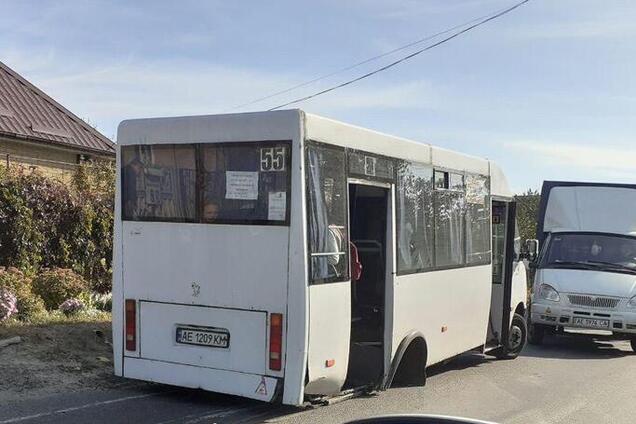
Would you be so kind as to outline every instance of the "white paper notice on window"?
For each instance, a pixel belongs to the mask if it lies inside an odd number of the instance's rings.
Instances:
[[[236,171],[226,171],[226,192],[225,197],[226,199],[247,200],[256,200],[258,197],[258,172]]]
[[[286,192],[270,192],[268,200],[268,220],[277,221],[284,221],[286,217]]]

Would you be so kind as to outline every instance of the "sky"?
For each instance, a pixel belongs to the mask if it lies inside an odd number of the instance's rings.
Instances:
[[[360,75],[415,50],[409,49],[272,99],[241,108],[236,106],[315,78],[514,4],[517,0],[423,0],[205,1],[0,0],[0,60],[115,141],[118,122],[131,118],[192,115],[264,110]],[[356,84],[293,106],[341,121],[495,160],[503,168],[515,193],[538,188],[545,179],[636,183],[636,3],[632,0],[533,0],[515,11],[391,69]]]

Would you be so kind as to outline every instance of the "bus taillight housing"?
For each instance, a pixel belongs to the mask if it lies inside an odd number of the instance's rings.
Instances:
[[[280,371],[282,368],[282,351],[283,315],[279,313],[272,313],[270,316],[270,338],[269,361],[269,369],[276,371]]]
[[[136,301],[133,299],[126,299],[125,304],[125,349],[128,351],[136,351]]]

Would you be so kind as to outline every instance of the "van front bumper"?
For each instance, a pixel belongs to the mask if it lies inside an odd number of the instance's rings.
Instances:
[[[533,324],[540,324],[548,326],[592,330],[606,331],[610,331],[616,334],[627,334],[636,336],[636,311],[632,312],[623,310],[610,310],[595,308],[574,307],[570,305],[566,306],[555,302],[536,302],[531,304],[531,315],[530,319]],[[609,324],[608,328],[602,328],[583,325],[574,322],[574,318],[579,318],[595,320],[608,320]]]

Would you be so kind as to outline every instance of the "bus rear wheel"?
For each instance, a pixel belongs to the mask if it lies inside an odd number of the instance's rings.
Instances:
[[[528,331],[525,318],[519,314],[515,313],[512,322],[508,335],[508,339],[502,347],[497,351],[496,356],[499,359],[513,359],[517,358],[523,349],[527,341]]]

